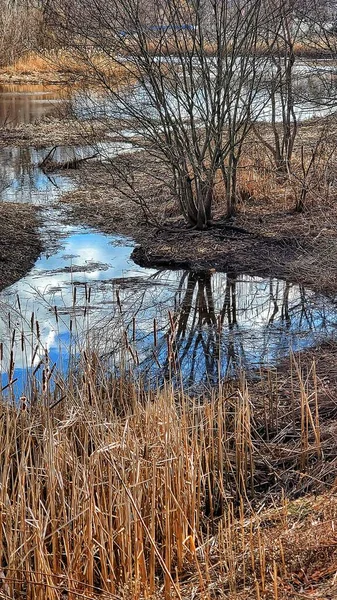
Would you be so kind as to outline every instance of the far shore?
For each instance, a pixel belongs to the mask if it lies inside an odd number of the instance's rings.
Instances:
[[[84,66],[74,59],[70,48],[67,52],[55,50],[51,51],[30,52],[24,55],[13,64],[7,65],[0,68],[0,85],[10,84],[15,85],[29,84],[34,85],[65,85],[70,82],[81,81],[85,78]],[[299,59],[336,61],[335,55],[332,50],[334,43],[331,43],[331,48],[315,42],[299,42],[294,45],[294,56]],[[125,69],[117,60],[111,62],[109,69],[109,75],[118,81],[125,76]],[[169,45],[161,50],[163,54],[173,55],[177,52],[173,43],[171,50]],[[256,52],[256,56],[268,56],[269,52],[263,45]],[[215,56],[215,50],[209,43],[205,51],[209,57]],[[158,53],[158,45],[153,43],[153,54]],[[151,43],[148,49],[151,55]]]

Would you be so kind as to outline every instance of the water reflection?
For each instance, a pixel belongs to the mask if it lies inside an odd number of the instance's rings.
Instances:
[[[55,86],[23,85],[0,85],[0,125],[7,124],[33,123],[42,118],[52,113],[58,102],[62,101],[62,93],[60,89]]]
[[[51,203],[60,197],[61,192],[73,190],[74,186],[70,178],[59,174],[46,174],[37,166],[46,154],[47,150],[39,150],[29,147],[24,148],[18,147],[0,148],[0,201],[39,204]],[[61,157],[64,153],[62,148],[58,148],[57,153]]]
[[[60,146],[53,148],[36,149],[31,147],[16,147],[0,148],[0,201],[36,204],[50,204],[58,199],[62,193],[73,190],[75,186],[73,179],[61,171],[48,173],[38,166],[51,151],[53,161],[60,164],[77,159],[81,159],[92,156],[94,151],[91,146],[79,146],[73,147]],[[117,155],[130,150],[131,145],[124,142],[103,142],[98,144],[96,149],[98,153],[97,160],[109,159]]]
[[[131,84],[118,91],[116,97],[113,92],[109,95],[103,91],[89,89],[81,91],[77,90],[71,100],[72,109],[77,118],[82,119],[96,118],[105,120],[110,118],[117,122],[116,126],[126,128],[134,118],[135,113],[159,120],[158,109],[148,88],[139,84]],[[297,120],[302,121],[315,117],[322,117],[327,116],[336,110],[337,98],[337,83],[335,62],[327,60],[318,64],[303,60],[298,60],[293,70],[292,81],[293,89],[294,109]],[[251,115],[254,121],[270,122],[274,110],[276,117],[276,121],[282,122],[283,118],[283,103],[280,95],[276,94],[272,104],[270,96],[271,81],[274,71],[273,63],[262,57],[254,67],[263,72],[258,87],[251,97],[248,90],[240,89],[243,109],[248,98],[251,106]],[[201,86],[195,93],[193,100],[194,113],[197,118],[204,120],[210,90]],[[183,102],[179,103],[176,96],[176,91],[167,85],[164,92],[166,97],[168,108],[174,118],[178,110],[182,116],[188,117],[188,112]],[[215,75],[217,68],[213,58],[209,56],[208,61],[209,70],[214,72],[214,87],[211,91],[212,95],[217,93],[216,80]],[[196,64],[196,69],[200,69],[200,65]],[[169,62],[174,62],[171,56]]]
[[[126,268],[130,270],[129,275],[133,275],[129,257],[133,247],[125,245],[112,246],[111,241],[118,245],[118,240],[83,228],[79,229],[69,226],[61,226],[59,222],[55,225],[58,235],[62,234],[63,238],[59,247],[42,255],[30,273],[0,294],[0,341],[3,345],[2,381],[5,386],[10,378],[18,379],[14,392],[20,393],[24,387],[27,375],[33,371],[45,357],[47,351],[50,360],[63,373],[67,372],[70,359],[86,346],[87,332],[96,325],[103,324],[106,317],[114,312],[115,298],[113,291],[113,277],[122,276]],[[11,369],[12,358],[16,366]]]
[[[294,68],[294,94],[296,115],[299,120],[307,119],[313,116],[323,116],[335,109],[336,101],[337,70],[334,61],[320,61],[317,65],[309,61],[300,60]],[[56,86],[26,85],[0,85],[0,124],[26,124],[33,123],[55,112],[59,104],[65,101],[66,93]],[[126,128],[130,116],[123,103],[119,104],[106,96],[91,89],[86,91],[76,90],[69,101],[75,115],[81,119],[100,118],[113,118],[124,121]],[[268,89],[272,68],[264,58],[259,68],[263,69],[265,74],[261,82],[262,89],[254,94],[254,101],[252,107],[252,112],[259,121],[269,121],[271,117],[271,110],[268,98]],[[131,90],[124,89],[133,105],[133,109],[141,109],[143,114],[149,111],[153,114],[154,108],[152,99],[143,87],[133,86]],[[205,93],[201,88],[195,99],[196,112],[203,114],[205,109]],[[276,104],[276,112],[278,120],[282,121],[282,108],[280,99]],[[171,98],[172,112],[176,111],[176,101],[173,93]],[[209,57],[209,68],[216,70]]]
[[[274,364],[292,350],[310,347],[335,333],[337,308],[333,302],[300,286],[276,279],[266,279],[233,273],[158,271],[138,268],[129,258],[132,246],[123,239],[106,236],[90,230],[79,230],[67,227],[62,245],[54,254],[41,257],[30,274],[0,295],[0,339],[3,344],[2,383],[6,385],[10,377],[18,380],[14,387],[17,394],[24,388],[27,368],[38,376],[46,361],[46,350],[50,367],[55,364],[54,376],[59,371],[66,374],[70,361],[75,360],[81,350],[92,348],[105,360],[107,369],[120,369],[122,363],[136,374],[141,373],[153,384],[182,373],[185,383],[192,386],[216,383],[219,378],[235,375],[239,370]]]
[[[192,386],[199,383],[214,384],[221,378],[237,374],[241,368],[247,370],[260,366],[275,364],[289,353],[290,349],[295,351],[312,346],[323,339],[334,334],[336,326],[337,308],[335,304],[303,287],[272,278],[265,279],[232,273],[220,274],[185,272],[175,276],[175,292],[170,301],[161,303],[159,312],[154,309],[153,316],[158,320],[157,327],[159,334],[137,332],[134,347],[140,358],[140,369],[152,379],[162,382],[167,377],[182,373],[184,380]],[[169,320],[166,315],[168,310],[172,311]],[[133,339],[128,326],[129,338]]]

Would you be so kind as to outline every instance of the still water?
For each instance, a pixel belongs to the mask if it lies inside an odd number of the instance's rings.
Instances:
[[[144,115],[155,122],[161,128],[161,121],[155,96],[150,85],[133,84],[126,86],[115,95],[113,89],[111,94],[91,89],[77,91],[72,97],[69,105],[78,119],[88,119],[95,117],[101,119],[111,118],[116,120],[119,127],[127,128],[136,115],[141,115],[141,123]],[[337,69],[334,61],[326,61],[317,65],[311,64],[303,60],[297,60],[292,76],[292,93],[294,114],[298,123],[316,117],[328,116],[336,111],[337,103]],[[275,66],[266,57],[261,57],[259,67],[260,75],[256,77],[257,85],[256,90],[242,88],[240,81],[240,68],[237,72],[237,82],[234,74],[230,86],[230,93],[233,97],[233,107],[238,96],[240,100],[237,107],[240,118],[244,118],[247,105],[249,104],[250,116],[256,122],[271,122],[274,114],[275,122],[282,122],[284,111],[284,100],[278,92],[272,102],[270,94],[272,73],[275,77]],[[178,114],[189,121],[191,111],[196,119],[203,121],[207,118],[207,108],[217,97],[218,92],[216,74],[218,68],[216,59],[208,58],[208,65],[210,72],[214,71],[211,85],[203,84],[202,69],[205,68],[196,61],[194,68],[195,78],[201,85],[192,90],[178,87],[178,92],[174,82],[171,86],[169,78],[164,84],[162,92],[165,100],[165,106],[173,122]],[[176,62],[175,56],[166,59],[171,65]]]
[[[240,368],[251,369],[275,364],[292,350],[305,349],[335,335],[337,320],[337,306],[335,302],[300,286],[273,278],[261,278],[245,273],[219,273],[146,269],[140,268],[130,258],[133,248],[133,241],[117,236],[107,236],[92,229],[67,225],[66,213],[56,205],[61,194],[73,188],[72,180],[61,173],[51,177],[44,174],[38,165],[47,152],[33,149],[8,148],[0,151],[1,177],[0,201],[36,203],[43,212],[43,226],[41,230],[47,248],[27,276],[0,293],[0,329],[2,386],[7,387],[5,393],[17,397],[24,391],[33,373],[39,386],[43,371],[52,373],[51,381],[67,374],[70,362],[75,363],[81,350],[94,351],[106,362],[106,369],[119,372],[122,367],[145,376],[150,383],[161,382],[182,372],[185,383],[193,388],[215,383],[220,378],[234,375]],[[59,148],[56,160],[86,155],[88,148]],[[110,154],[127,150],[113,145],[103,149]]]
[[[152,382],[160,382],[179,371],[190,386],[215,383],[219,377],[232,376],[241,368],[248,369],[275,364],[292,350],[307,348],[335,334],[337,319],[337,306],[326,298],[300,286],[272,278],[265,279],[244,274],[141,269],[130,260],[132,242],[122,238],[107,236],[91,230],[63,226],[60,246],[50,254],[43,254],[28,275],[0,294],[0,335],[4,345],[3,386],[11,379],[19,379],[15,385],[18,391],[23,389],[27,375],[37,367],[44,368],[47,354],[50,368],[56,365],[56,371],[66,373],[70,360],[82,350],[90,348],[106,360],[107,368],[120,369],[122,360],[132,371],[141,372]],[[16,360],[9,376],[11,352]]]
[[[62,100],[62,95],[60,89],[56,86],[22,85],[0,85],[0,125],[8,124],[9,125],[15,125],[23,123],[33,123],[42,118],[51,114]]]
[[[56,172],[45,172],[38,166],[51,151],[53,161],[60,163],[93,156],[98,150],[99,154],[96,160],[109,159],[130,149],[131,145],[126,142],[97,143],[95,151],[89,146],[72,147],[60,146],[54,149],[50,148],[37,149],[32,147],[14,147],[0,148],[0,201],[26,203],[43,206],[57,201],[64,192],[73,190],[75,186],[72,179],[60,171]]]

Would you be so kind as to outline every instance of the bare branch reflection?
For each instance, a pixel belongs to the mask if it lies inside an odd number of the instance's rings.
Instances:
[[[301,286],[270,278],[266,279],[241,275],[231,272],[224,274],[208,272],[176,272],[160,271],[153,278],[153,285],[138,293],[132,290],[132,305],[137,315],[136,327],[131,322],[131,315],[128,309],[130,297],[125,293],[120,303],[123,307],[123,321],[128,339],[133,342],[132,347],[138,358],[138,369],[150,379],[162,383],[169,378],[178,378],[181,374],[188,385],[202,384],[213,385],[221,378],[237,374],[240,370],[274,362],[287,354],[290,348],[294,350],[310,346],[335,330],[336,309],[328,300],[320,298],[313,292]]]

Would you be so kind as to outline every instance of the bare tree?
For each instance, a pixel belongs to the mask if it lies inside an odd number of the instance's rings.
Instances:
[[[298,128],[298,118],[296,112],[296,101],[295,90],[298,77],[295,73],[296,61],[296,45],[301,43],[306,28],[302,4],[299,0],[285,0],[281,4],[276,0],[269,0],[266,4],[265,9],[270,16],[265,34],[265,41],[270,59],[270,64],[266,74],[266,81],[262,92],[269,97],[268,106],[272,131],[272,139],[263,137],[257,127],[255,130],[259,138],[270,152],[278,173],[285,174],[289,172]]]
[[[305,0],[284,0],[281,4],[275,0],[266,0],[265,9],[270,16],[266,23],[265,41],[270,58],[270,63],[261,92],[270,98],[267,105],[272,129],[263,131],[256,126],[254,128],[259,139],[269,151],[278,175],[293,175],[293,160],[295,145],[301,121],[316,113],[325,116],[336,107],[336,87],[334,66],[320,63],[321,56],[333,58],[336,54],[337,38],[333,30],[332,8],[330,0],[316,0],[312,3]],[[301,154],[301,170],[306,169],[303,165],[303,149],[302,144],[299,149]],[[310,57],[310,63],[305,63],[304,56]],[[319,135],[321,145],[322,140]]]
[[[169,185],[178,203],[180,211],[190,226],[204,230],[212,221],[212,204],[218,189],[226,197],[227,217],[235,214],[237,193],[237,172],[244,142],[261,107],[258,103],[258,90],[268,58],[259,52],[261,23],[266,13],[261,10],[262,0],[163,0],[159,2],[132,0],[88,0],[84,3],[70,0],[50,0],[49,15],[60,38],[71,39],[74,56],[85,68],[88,82],[104,93],[105,102],[104,116],[113,117],[121,132],[125,127],[138,134],[136,145],[165,166],[165,185]],[[130,85],[118,86],[112,76],[114,67],[122,68],[129,77]],[[98,118],[99,95],[90,98],[92,110]]]

